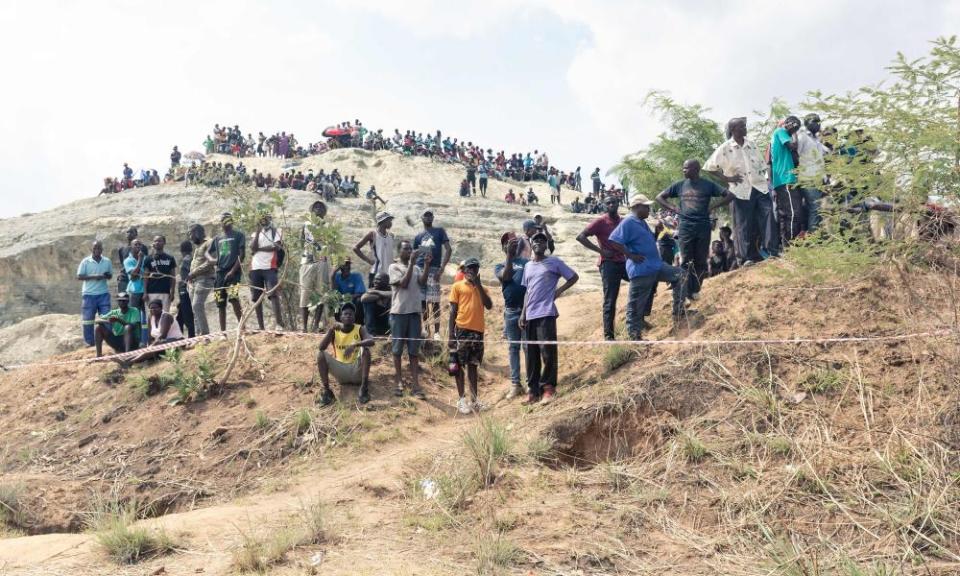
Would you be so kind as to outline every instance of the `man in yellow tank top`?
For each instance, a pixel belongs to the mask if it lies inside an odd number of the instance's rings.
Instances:
[[[352,302],[346,302],[340,309],[340,323],[328,330],[320,343],[317,360],[318,369],[323,386],[321,394],[317,402],[325,407],[336,400],[329,383],[331,373],[340,385],[359,385],[358,403],[364,404],[370,401],[368,383],[371,358],[370,348],[374,345],[375,341],[362,325],[355,324],[356,308]],[[333,355],[325,350],[333,343]]]

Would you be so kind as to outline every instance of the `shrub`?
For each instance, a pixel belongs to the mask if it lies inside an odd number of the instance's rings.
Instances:
[[[495,538],[485,538],[481,536],[478,540],[476,556],[477,562],[477,574],[483,576],[488,575],[493,576],[503,573],[519,559],[520,551],[511,541],[502,534],[498,532]]]
[[[500,423],[490,418],[483,418],[475,428],[464,435],[463,441],[469,456],[475,465],[478,474],[479,484],[484,487],[492,485],[495,479],[498,465],[512,456],[513,441],[507,428]]]
[[[0,486],[0,523],[8,526],[12,528],[22,528],[26,520],[26,515],[23,503],[23,494],[24,490],[23,486],[18,484],[14,485],[5,484]]]
[[[630,361],[636,356],[636,351],[621,345],[614,345],[609,347],[604,356],[604,367],[607,372],[612,372]]]
[[[88,527],[96,532],[96,540],[114,561],[121,564],[133,564],[143,559],[171,552],[175,548],[171,538],[164,532],[152,533],[145,528],[133,526],[138,518],[138,510],[135,502],[124,504],[114,501],[105,505],[101,504],[89,515],[87,522]]]

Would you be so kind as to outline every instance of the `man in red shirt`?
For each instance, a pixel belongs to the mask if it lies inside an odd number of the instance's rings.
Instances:
[[[594,220],[576,237],[577,241],[589,250],[596,252],[600,255],[598,264],[602,281],[603,301],[603,322],[604,338],[610,341],[615,340],[615,325],[616,307],[621,281],[628,281],[626,269],[626,261],[624,255],[609,242],[609,237],[621,221],[621,217],[618,213],[619,201],[615,196],[608,196],[604,199],[605,213]],[[589,239],[591,236],[596,238],[596,244]]]

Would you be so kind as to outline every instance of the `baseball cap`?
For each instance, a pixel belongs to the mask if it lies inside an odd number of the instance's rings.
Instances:
[[[422,214],[422,216],[426,216],[428,215],[432,216],[434,215],[432,211],[433,210],[427,209]]]
[[[118,301],[123,300],[125,300],[129,301],[129,296],[127,292],[119,292],[116,297]]]
[[[505,244],[516,237],[515,232],[509,231],[503,233],[500,238],[501,245]]]
[[[463,267],[466,268],[473,266],[477,266],[478,267],[480,266],[480,262],[477,258],[473,257],[472,257],[465,259],[463,262]]]
[[[379,212],[376,217],[376,223],[379,224],[386,221],[394,218],[390,213],[386,212]]]
[[[650,200],[645,196],[638,194],[636,194],[631,200],[628,207],[632,208],[639,205],[645,205],[649,206],[653,204],[653,201]]]
[[[524,231],[532,228],[536,228],[538,229],[539,227],[535,221],[531,219],[530,219],[523,221],[522,227]]]
[[[549,238],[543,231],[535,233],[532,237],[531,235],[530,239],[531,241],[537,239],[539,236],[539,238],[543,238],[544,240],[548,240]]]
[[[349,301],[342,304],[340,309],[341,311],[348,308],[353,311],[356,312],[356,306],[353,302]]]

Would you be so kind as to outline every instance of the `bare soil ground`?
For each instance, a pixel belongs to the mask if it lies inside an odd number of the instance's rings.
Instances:
[[[836,344],[601,346],[562,347],[560,397],[552,406],[521,407],[517,401],[496,401],[505,389],[505,349],[491,344],[480,394],[494,405],[481,417],[458,417],[453,412],[454,395],[441,350],[429,364],[428,402],[392,398],[389,360],[378,350],[371,407],[357,410],[348,391],[340,408],[312,409],[315,339],[258,335],[249,340],[258,364],[247,360],[224,392],[206,400],[171,407],[172,390],[143,398],[134,389],[145,378],[171,369],[165,361],[114,376],[101,365],[19,371],[0,375],[4,485],[21,485],[26,521],[10,530],[29,534],[0,540],[0,574],[235,574],[237,554],[251,537],[268,539],[299,523],[296,512],[304,501],[321,500],[331,529],[324,542],[293,546],[265,572],[282,574],[960,574],[960,412],[956,337]],[[695,340],[889,335],[954,327],[956,308],[954,281],[944,276],[886,265],[866,274],[808,286],[785,262],[765,264],[710,280],[689,321],[674,329],[662,294],[655,308],[650,338]],[[142,526],[166,531],[177,551],[124,568],[108,559],[92,533],[76,531],[98,495],[111,494],[150,505]],[[599,293],[589,292],[561,298],[561,340],[600,340]],[[488,337],[498,335],[497,313],[489,313]],[[208,354],[222,360],[226,344],[210,344]],[[201,352],[184,354],[186,370],[194,369]]]

